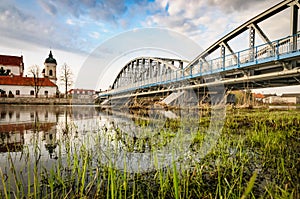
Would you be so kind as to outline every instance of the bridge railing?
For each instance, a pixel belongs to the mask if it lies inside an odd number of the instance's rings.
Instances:
[[[137,81],[134,83],[130,83],[118,88],[116,88],[110,91],[111,94],[115,94],[132,91],[139,89],[146,88],[154,86],[162,85],[168,83],[176,82],[188,79],[217,73],[228,70],[236,69],[253,65],[266,62],[279,60],[283,58],[287,58],[289,56],[293,56],[300,55],[300,34],[287,37],[268,43],[267,43],[243,50],[236,53],[231,54],[204,62],[199,62],[196,64],[191,64],[189,69],[182,69],[174,70],[163,75],[153,77],[145,80]]]

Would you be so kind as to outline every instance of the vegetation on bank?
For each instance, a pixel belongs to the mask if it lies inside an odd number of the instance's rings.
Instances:
[[[89,138],[80,142],[74,142],[69,139],[64,139],[58,144],[59,148],[56,161],[50,166],[41,164],[39,145],[34,146],[31,155],[28,147],[24,149],[20,158],[24,159],[26,164],[21,166],[20,170],[16,170],[14,153],[7,155],[7,160],[10,166],[9,171],[0,169],[1,198],[119,198],[299,198],[300,194],[300,113],[295,111],[243,110],[233,109],[227,111],[222,132],[215,147],[210,150],[204,158],[197,159],[197,153],[202,147],[205,136],[205,131],[209,126],[209,115],[199,117],[199,129],[190,146],[190,152],[185,159],[180,159],[166,167],[159,167],[158,160],[154,160],[156,166],[154,170],[147,172],[130,173],[127,169],[117,169],[113,162],[103,162],[102,154],[100,144],[103,140],[99,133],[101,131],[111,132],[110,128],[99,128],[99,132],[93,132]],[[171,130],[155,134],[164,139],[155,142],[157,146],[147,150],[151,152],[168,143],[175,136]],[[178,122],[170,121],[166,125],[170,129],[178,129]],[[146,127],[150,124],[139,119],[136,123],[142,127]],[[135,146],[141,146],[138,140]],[[131,142],[129,136],[126,141]]]

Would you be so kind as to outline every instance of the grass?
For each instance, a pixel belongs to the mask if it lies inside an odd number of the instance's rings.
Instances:
[[[57,149],[58,158],[50,164],[42,161],[40,145],[40,141],[36,138],[33,146],[25,147],[20,156],[9,152],[6,168],[0,168],[1,187],[0,198],[108,198],[236,198],[298,198],[300,194],[300,178],[299,174],[300,166],[300,114],[296,111],[270,111],[266,110],[252,111],[240,110],[228,110],[221,136],[217,139],[217,145],[210,150],[205,157],[198,159],[198,153],[205,139],[205,131],[209,125],[209,117],[201,116],[198,121],[200,126],[194,136],[190,145],[189,153],[171,162],[170,166],[161,166],[161,159],[158,152],[165,146],[172,143],[172,139],[175,139],[174,129],[180,132],[188,121],[169,121],[160,132],[153,132],[153,138],[134,140],[134,147],[132,137],[122,135],[121,129],[117,129],[118,135],[105,140],[102,136],[111,134],[115,129],[99,129],[99,132],[91,132],[80,139],[74,140],[67,137],[59,141]],[[129,165],[124,161],[122,169],[117,169],[121,166],[112,157],[117,157],[121,150],[128,151],[121,157],[125,160],[129,154],[153,152],[153,170],[146,172],[130,172]],[[135,120],[136,124],[146,128],[151,123]],[[130,147],[117,148],[121,143],[129,143]],[[145,150],[145,143],[154,146]],[[24,163],[16,166],[17,161]],[[114,142],[115,146],[107,145]],[[175,157],[174,150],[171,154]]]

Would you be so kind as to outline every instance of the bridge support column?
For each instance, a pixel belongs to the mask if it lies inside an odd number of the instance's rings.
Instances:
[[[223,45],[220,46],[221,50],[221,66],[224,71],[225,68],[225,46]]]
[[[152,72],[153,69],[152,64],[153,60],[151,59],[149,59],[149,79],[152,78],[153,70]]]
[[[183,69],[183,62],[181,60],[179,63],[179,68],[182,69]]]
[[[249,27],[249,49],[250,47],[249,52],[249,61],[251,61],[249,62],[254,61],[254,56],[255,40],[255,31],[254,27],[250,26],[252,27]]]
[[[292,46],[291,44],[291,50],[296,51],[297,49],[297,37],[296,33],[297,35],[298,25],[298,9],[299,9],[297,5],[291,5],[291,15],[290,24],[291,22],[290,27],[291,31],[290,33],[292,37],[290,42],[291,42]]]
[[[226,48],[225,50],[228,50],[233,57],[235,63],[238,64],[238,58],[236,54],[235,52],[234,54],[234,52],[228,44],[227,42],[222,42],[222,44],[220,44]]]

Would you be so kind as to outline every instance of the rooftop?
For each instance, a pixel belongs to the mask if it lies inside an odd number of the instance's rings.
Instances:
[[[24,65],[23,60],[23,56],[18,57],[18,56],[2,55],[0,55],[0,65],[9,66],[20,66]]]
[[[0,76],[0,85],[7,85],[24,86],[34,86],[34,79],[33,77],[29,77],[13,76]],[[38,78],[39,80],[39,85],[41,86],[56,87],[56,85],[47,78]]]
[[[50,63],[57,64],[56,59],[53,58],[52,52],[51,49],[48,57],[48,58],[45,59],[45,63]]]

